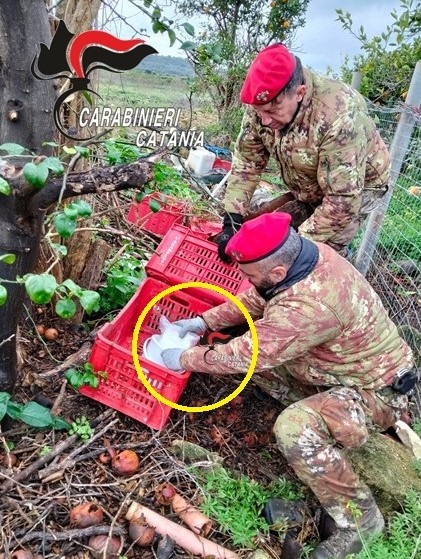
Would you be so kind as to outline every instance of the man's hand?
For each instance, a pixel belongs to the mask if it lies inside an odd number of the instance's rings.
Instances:
[[[225,213],[223,221],[223,228],[222,232],[219,237],[218,242],[218,253],[219,257],[223,262],[228,263],[232,260],[226,255],[225,250],[228,243],[231,238],[240,228],[243,223],[243,217],[241,214],[233,213]]]
[[[198,317],[191,319],[184,319],[176,321],[173,324],[179,327],[179,337],[184,338],[187,333],[191,333],[200,334],[204,333],[207,328],[206,322],[200,317]]]
[[[161,353],[161,357],[164,363],[166,368],[176,372],[182,371],[182,367],[180,361],[181,354],[186,351],[178,348],[170,348],[162,351]]]

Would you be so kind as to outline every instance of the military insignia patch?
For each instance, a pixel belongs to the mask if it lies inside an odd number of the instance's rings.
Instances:
[[[268,90],[267,90],[259,92],[256,96],[256,99],[261,102],[267,101],[269,92]]]

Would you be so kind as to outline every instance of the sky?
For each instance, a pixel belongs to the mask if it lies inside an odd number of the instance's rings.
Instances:
[[[399,0],[310,0],[306,16],[306,23],[303,29],[298,30],[294,44],[294,51],[302,60],[304,64],[318,71],[323,72],[329,66],[338,71],[346,53],[352,57],[360,52],[360,43],[348,31],[343,30],[339,21],[335,21],[337,17],[335,9],[340,8],[351,13],[356,29],[363,25],[369,38],[382,32],[393,20],[389,13],[395,8],[399,11]],[[118,11],[124,14],[131,25],[137,29],[144,27],[149,38],[148,43],[155,47],[161,55],[183,56],[183,52],[176,47],[169,48],[169,40],[167,35],[155,34],[151,31],[151,25],[148,16],[139,16],[139,10],[132,5],[128,0],[119,0]],[[161,6],[165,15],[179,21],[186,21],[184,17],[177,16],[177,0],[157,0],[157,4]],[[120,23],[117,28],[107,27],[121,37],[131,37],[134,33],[133,29]],[[197,22],[191,21],[196,28],[196,33],[199,29]]]

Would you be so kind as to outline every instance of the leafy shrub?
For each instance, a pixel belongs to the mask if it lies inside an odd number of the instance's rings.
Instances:
[[[106,272],[106,282],[105,286],[99,289],[100,299],[99,309],[101,314],[105,314],[109,312],[123,308],[135,293],[142,280],[145,276],[143,262],[133,256],[130,252],[126,251],[118,259]]]

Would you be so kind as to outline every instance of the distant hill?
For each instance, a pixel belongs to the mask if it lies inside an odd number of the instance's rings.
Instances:
[[[194,73],[186,58],[167,56],[153,54],[146,57],[137,67],[144,71],[147,70],[159,75],[167,75],[183,77],[193,77]]]

